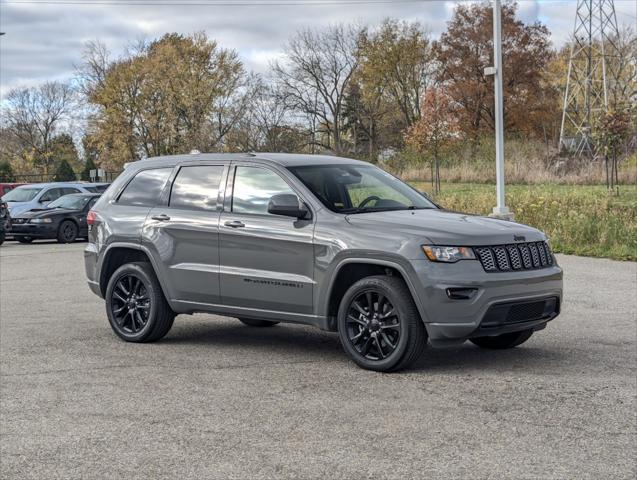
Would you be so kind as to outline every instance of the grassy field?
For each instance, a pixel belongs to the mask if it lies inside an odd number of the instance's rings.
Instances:
[[[550,239],[553,250],[557,252],[587,256],[604,257],[622,260],[637,260],[637,185],[621,185],[619,197],[609,196],[604,186],[574,185],[508,185],[506,193],[508,207],[514,212],[516,221],[533,226],[545,232]],[[486,184],[472,184],[451,183],[443,184],[441,193],[433,198],[446,209],[477,214],[489,214],[495,204],[495,186]],[[431,193],[430,183],[411,181],[412,185],[421,190]]]

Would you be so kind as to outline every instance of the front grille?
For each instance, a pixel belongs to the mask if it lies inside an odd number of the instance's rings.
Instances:
[[[553,257],[547,242],[529,242],[523,243],[474,248],[477,256],[486,272],[496,272],[522,270],[527,270],[545,268],[554,265]]]

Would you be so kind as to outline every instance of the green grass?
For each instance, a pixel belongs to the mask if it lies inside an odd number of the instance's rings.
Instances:
[[[637,260],[637,185],[620,186],[620,197],[609,196],[605,186],[552,185],[508,185],[506,191],[507,206],[514,212],[516,221],[535,227],[545,232],[550,239],[553,250],[562,253],[609,258],[621,260]],[[484,215],[490,213],[495,203],[495,186],[482,184],[454,184],[442,184],[442,191],[434,199],[444,207],[452,210]],[[423,182],[410,182],[416,187],[431,194],[431,184]]]

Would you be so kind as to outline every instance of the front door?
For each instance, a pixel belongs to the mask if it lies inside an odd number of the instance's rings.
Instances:
[[[277,194],[297,194],[289,184],[275,171],[266,167],[239,165],[231,170],[227,195],[232,194],[231,201],[226,201],[220,220],[220,263],[221,299],[224,305],[244,308],[305,314],[312,314],[313,268],[314,263],[313,244],[314,220],[301,220],[294,218],[269,214],[267,209],[270,198]]]
[[[182,165],[176,174],[171,189],[167,206],[157,206],[151,210],[144,228],[144,239],[149,248],[153,248],[155,257],[160,259],[158,268],[162,269],[162,276],[166,281],[166,288],[171,299],[183,302],[214,304],[219,303],[219,216],[220,212],[219,189],[226,166],[219,164],[201,165]]]

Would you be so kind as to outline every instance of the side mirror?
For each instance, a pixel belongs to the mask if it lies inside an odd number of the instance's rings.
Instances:
[[[40,198],[39,203],[44,204],[50,203],[52,201],[50,197],[46,196],[44,196]]]
[[[308,210],[304,204],[302,204],[297,196],[293,194],[279,194],[271,197],[268,206],[268,213],[276,215],[286,216],[301,219],[305,218],[308,214]]]

